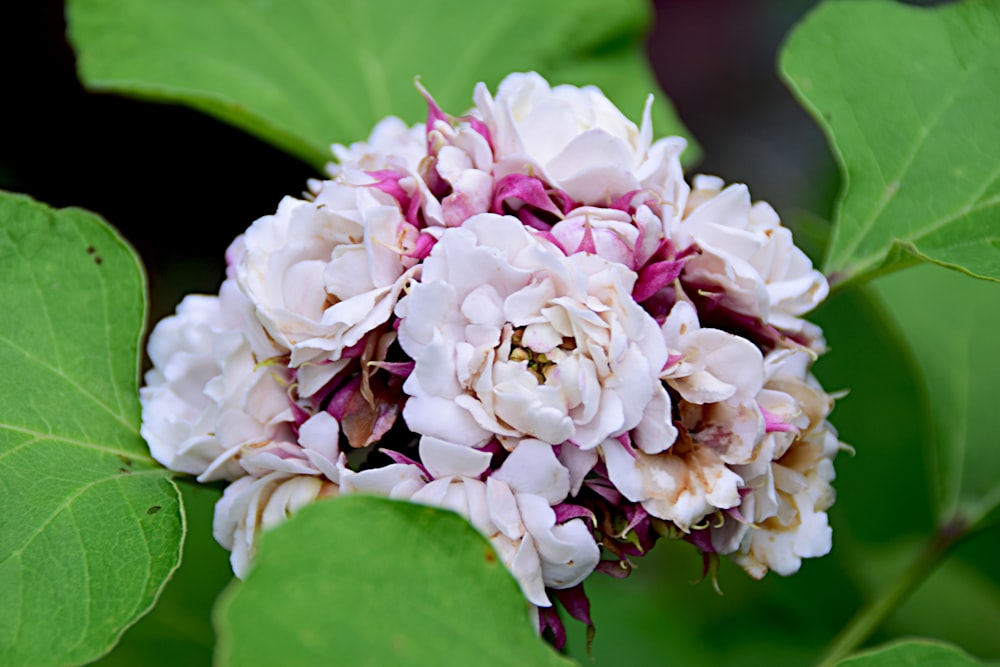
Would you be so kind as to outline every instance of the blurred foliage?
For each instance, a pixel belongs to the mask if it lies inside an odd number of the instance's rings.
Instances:
[[[1000,358],[997,331],[1000,327],[1000,284],[973,280],[929,263],[898,275],[888,276],[874,286],[892,317],[896,320],[921,372],[920,379],[925,390],[921,414],[924,428],[929,435],[928,463],[932,472],[932,489],[939,521],[943,524],[955,522],[962,527],[976,525],[1000,505],[1000,449],[997,445],[1000,431],[1000,411],[996,410],[996,398],[1000,393]]]
[[[904,667],[924,665],[933,665],[937,667],[974,667],[982,663],[958,648],[937,642],[919,640],[895,642],[891,645],[868,651],[838,663],[844,667]]]

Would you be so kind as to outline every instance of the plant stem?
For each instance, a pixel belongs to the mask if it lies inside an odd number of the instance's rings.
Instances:
[[[967,527],[963,521],[955,520],[942,526],[920,554],[889,587],[866,603],[834,639],[818,662],[816,667],[831,667],[851,653],[867,639],[919,586],[926,578],[943,560],[952,547],[967,534]]]

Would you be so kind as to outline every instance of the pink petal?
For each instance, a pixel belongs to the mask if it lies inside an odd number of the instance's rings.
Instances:
[[[592,525],[597,525],[597,520],[596,515],[589,509],[580,505],[568,503],[561,503],[553,507],[556,518],[556,524],[564,523],[575,518],[587,518]]]
[[[612,559],[608,560],[601,560],[598,564],[595,570],[617,579],[625,579],[631,572],[631,566],[627,560],[619,560]]]
[[[405,254],[405,256],[420,260],[425,259],[430,253],[437,241],[436,238],[429,234],[420,234],[414,247],[411,251]]]
[[[410,197],[398,182],[406,176],[391,170],[379,170],[366,172],[370,176],[377,180],[368,186],[384,192],[394,197],[397,201],[402,209],[406,209],[410,204]]]
[[[798,428],[792,424],[786,422],[777,415],[767,410],[758,404],[758,406],[765,419],[765,433],[778,432],[797,432]]]
[[[587,223],[584,227],[584,232],[580,243],[575,251],[577,253],[582,253],[597,254],[597,251],[591,226]]]
[[[470,127],[485,139],[491,151],[495,153],[495,149],[489,129],[483,121],[474,116],[464,116],[459,119],[468,122]]]
[[[649,264],[642,268],[633,290],[633,298],[640,303],[651,297],[661,289],[670,284],[679,277],[685,264],[685,260],[666,260]]]
[[[521,200],[526,204],[558,216],[562,214],[547,193],[545,185],[539,179],[520,174],[509,174],[498,181],[495,186],[492,212],[503,215],[503,203],[508,199],[512,198]]]

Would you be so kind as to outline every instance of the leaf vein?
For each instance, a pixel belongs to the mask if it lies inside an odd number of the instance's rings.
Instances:
[[[120,473],[96,480],[83,485],[76,491],[61,502],[55,509],[24,542],[21,546],[13,550],[0,561],[0,565],[15,557],[19,557],[30,544],[64,511],[72,505],[83,494],[104,483],[118,480]],[[159,468],[154,470],[138,471],[129,474],[130,479],[139,476],[162,476],[165,472]]]
[[[901,166],[897,175],[891,180],[886,179],[882,167],[869,142],[863,142],[873,157],[876,165],[879,169],[886,190],[876,206],[862,223],[853,237],[853,241],[841,251],[841,257],[850,257],[868,236],[881,214],[900,190],[899,185],[905,177],[930,134],[945,115],[954,105],[956,99],[969,83],[970,79],[979,71],[982,61],[978,60],[964,69],[963,74],[942,98],[942,102],[932,115],[928,123],[920,123],[921,131]],[[885,253],[877,251],[864,260],[856,263],[856,270],[860,270],[871,261],[875,261]],[[859,121],[854,105],[847,104],[856,123]],[[916,230],[907,240],[917,239],[923,230]],[[841,81],[842,94],[845,92]]]
[[[120,385],[116,382],[117,376],[114,365],[115,359],[118,356],[113,348],[112,343],[113,338],[108,298],[110,288],[104,271],[95,271],[103,287],[100,291],[100,296],[103,306],[105,335],[104,341],[107,351],[107,360],[110,384],[113,390],[119,414],[123,416],[126,412]],[[88,245],[88,240],[78,223],[74,228],[83,245]]]
[[[967,215],[985,210],[1000,205],[1000,195],[981,201],[975,201],[992,183],[991,181],[972,198],[975,205],[967,205],[956,212],[945,216],[934,221],[914,233],[914,235],[897,237],[899,241],[915,242],[926,238],[943,227]],[[946,248],[954,248],[997,240],[997,236],[982,236],[940,246]],[[885,253],[877,252],[865,257],[857,262],[857,267],[865,267],[875,263]],[[996,173],[1000,176],[1000,165]]]
[[[981,202],[974,206],[962,208],[958,212],[944,217],[931,223],[920,231],[921,233],[913,238],[913,240],[919,240],[928,236],[942,227],[964,216],[986,210],[1000,205],[1000,195]],[[971,243],[982,239],[980,237],[976,239],[970,239]],[[984,238],[996,238],[994,237],[981,237]]]
[[[37,436],[22,442],[7,450],[0,453],[0,461],[1,461],[8,456],[13,454],[43,439]]]
[[[27,274],[30,275],[32,282],[38,295],[38,301],[41,305],[41,310],[43,314],[49,334],[51,343],[50,347],[54,350],[57,361],[61,368],[62,362],[59,346],[55,344],[58,340],[55,327],[48,309],[44,291],[39,282],[35,271],[39,266],[39,262],[35,261],[23,254],[21,246],[15,242],[8,232],[7,235],[12,245],[28,269]],[[45,212],[48,219],[52,221],[54,217],[53,211],[47,210]]]
[[[88,596],[87,604],[84,605],[85,609],[85,617],[79,637],[75,643],[67,649],[67,653],[74,651],[87,639],[89,629],[93,621],[93,605],[95,600],[94,589],[94,580],[91,571],[91,566],[90,559],[85,556],[83,559],[84,575]],[[69,519],[75,531],[80,544],[80,549],[85,555],[87,550],[83,535],[71,505],[66,508],[69,515]]]
[[[32,361],[65,381],[82,396],[88,399],[128,429],[130,433],[138,435],[138,430],[124,416],[113,411],[110,406],[104,403],[81,385],[73,378],[66,374],[63,368],[54,366],[18,345],[12,340],[0,335],[0,341],[6,344],[23,355],[27,359]]]
[[[124,456],[133,460],[138,459],[150,463],[156,463],[151,456],[140,452],[136,452],[98,443],[90,442],[52,433],[46,433],[11,424],[0,422],[0,429],[22,433],[26,435],[35,436],[28,443],[41,440],[53,440],[77,446],[118,456]],[[0,454],[0,460],[9,454],[13,450],[8,450]],[[22,447],[25,443],[20,443],[16,448]]]
[[[147,553],[147,558],[145,564],[145,580],[142,587],[144,592],[147,588],[153,576],[152,565],[155,558],[150,547],[149,535],[147,531],[147,527],[143,520],[144,510],[140,514],[140,509],[136,507],[131,497],[125,491],[122,477],[117,477],[116,479],[119,492],[132,511],[143,537],[143,545]],[[135,613],[141,602],[141,598],[129,613],[130,616]]]

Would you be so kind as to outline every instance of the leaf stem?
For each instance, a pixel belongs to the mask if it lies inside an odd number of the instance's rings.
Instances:
[[[831,667],[851,653],[866,640],[919,586],[941,562],[955,544],[968,534],[968,527],[964,521],[956,519],[943,524],[927,546],[890,586],[865,604],[835,638],[817,663],[817,667]]]

